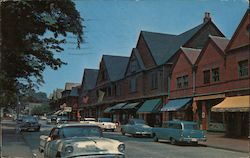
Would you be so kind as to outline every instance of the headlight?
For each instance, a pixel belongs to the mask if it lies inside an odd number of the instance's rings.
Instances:
[[[74,149],[73,148],[72,146],[67,146],[68,147],[65,147],[64,151],[66,152],[64,153],[70,154],[68,153],[72,153]]]
[[[118,147],[118,151],[121,152],[125,152],[125,144],[120,144]]]

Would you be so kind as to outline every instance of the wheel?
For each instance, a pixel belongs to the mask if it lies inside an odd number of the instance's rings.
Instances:
[[[156,134],[153,134],[153,138],[154,142],[158,142],[158,138],[157,138]]]
[[[176,144],[176,140],[174,138],[170,138],[170,142],[172,145]]]
[[[56,157],[57,158],[61,158],[61,156],[60,152],[57,152]]]
[[[121,131],[122,135],[125,135],[125,133],[122,128]]]

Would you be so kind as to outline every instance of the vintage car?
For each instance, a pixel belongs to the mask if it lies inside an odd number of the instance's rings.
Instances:
[[[96,119],[94,118],[84,118],[82,119],[81,119],[80,123],[87,124],[97,124]]]
[[[114,131],[115,130],[117,126],[115,122],[114,124],[111,119],[112,118],[98,118],[97,121],[99,126],[104,130],[109,130]]]
[[[27,131],[31,130],[36,131],[40,131],[41,124],[38,122],[37,118],[32,116],[26,115],[27,116],[23,116],[18,119],[17,124],[17,130],[20,131]]]
[[[152,130],[153,134],[153,138],[155,142],[159,141],[160,139],[165,140],[169,140],[171,144],[174,144],[182,142],[187,143],[199,144],[198,143],[198,141],[206,141],[205,131],[201,130],[198,129],[198,124],[195,122],[187,121],[183,121],[176,120],[172,121],[164,122],[162,127],[154,128]]]
[[[152,127],[151,127],[147,125],[146,124],[144,120],[140,119],[130,119],[127,124],[123,125],[121,125],[121,131],[122,135],[125,135],[127,132],[127,134],[131,134],[133,136],[141,135],[144,136],[149,136],[149,138],[152,134]]]
[[[40,142],[39,151],[44,153],[44,157],[54,158],[55,157],[63,157],[67,158],[72,157],[89,157],[93,158],[110,157],[124,158],[125,147],[124,143],[116,140],[105,138],[103,136],[102,131],[100,127],[96,125],[86,124],[81,124],[64,124],[58,125],[51,130],[49,136],[43,136],[45,135],[40,136]]]

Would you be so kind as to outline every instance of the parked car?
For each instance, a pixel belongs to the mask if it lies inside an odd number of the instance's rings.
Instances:
[[[40,131],[41,124],[39,124],[37,118],[36,118],[32,116],[24,116],[20,118],[19,118],[17,123],[17,127],[19,131],[27,131],[31,130],[36,131]]]
[[[57,116],[55,115],[50,115],[48,116],[47,117],[47,121],[46,119],[47,124],[53,124],[51,123],[56,124]]]
[[[67,116],[57,116],[56,121],[57,124],[66,123],[70,120],[69,119]]]
[[[181,142],[189,143],[198,144],[198,141],[206,141],[205,131],[201,130],[199,130],[198,125],[196,122],[185,121],[181,121],[175,120],[177,121],[169,121],[163,124],[163,127],[155,128],[152,129],[153,134],[153,138],[155,142],[159,141],[160,139],[164,140],[168,140],[172,143],[170,144],[175,144]]]
[[[100,127],[96,125],[86,124],[62,124],[57,126],[52,129],[49,136],[44,135],[40,136],[40,140],[39,151],[44,153],[44,157],[54,158],[55,157],[66,157],[64,158],[73,157],[85,157],[98,158],[111,157],[124,158],[125,146],[122,142],[115,140],[107,138],[103,138],[102,131]]]
[[[130,119],[126,125],[121,125],[121,131],[122,135],[129,134],[131,134],[133,136],[139,135],[146,136],[151,136],[152,134],[152,127],[151,127],[147,125],[146,124],[144,120],[140,119]]]
[[[80,122],[80,123],[87,124],[97,124],[96,119],[94,118],[83,118]]]
[[[114,131],[115,130],[117,126],[115,122],[114,124],[111,119],[112,118],[98,118],[97,121],[98,122],[100,127],[104,130],[109,130]]]

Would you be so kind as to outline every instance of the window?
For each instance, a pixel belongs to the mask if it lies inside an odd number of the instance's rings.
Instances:
[[[152,73],[151,76],[151,89],[155,89],[158,88],[158,77],[156,72],[154,73]]]
[[[220,81],[219,74],[219,68],[214,68],[216,69],[212,69],[212,80],[213,82],[217,82]]]
[[[182,88],[182,77],[178,77],[177,80],[177,88]]]
[[[243,77],[248,76],[248,60],[246,60],[238,62],[239,76],[239,77]]]
[[[203,70],[204,80],[204,84],[210,83],[210,70],[205,70],[204,72]]]
[[[183,76],[183,87],[186,88],[188,87],[188,75],[184,75],[186,76]]]
[[[136,92],[137,88],[137,79],[136,78],[132,78],[131,80],[130,78],[129,85],[130,92]]]

